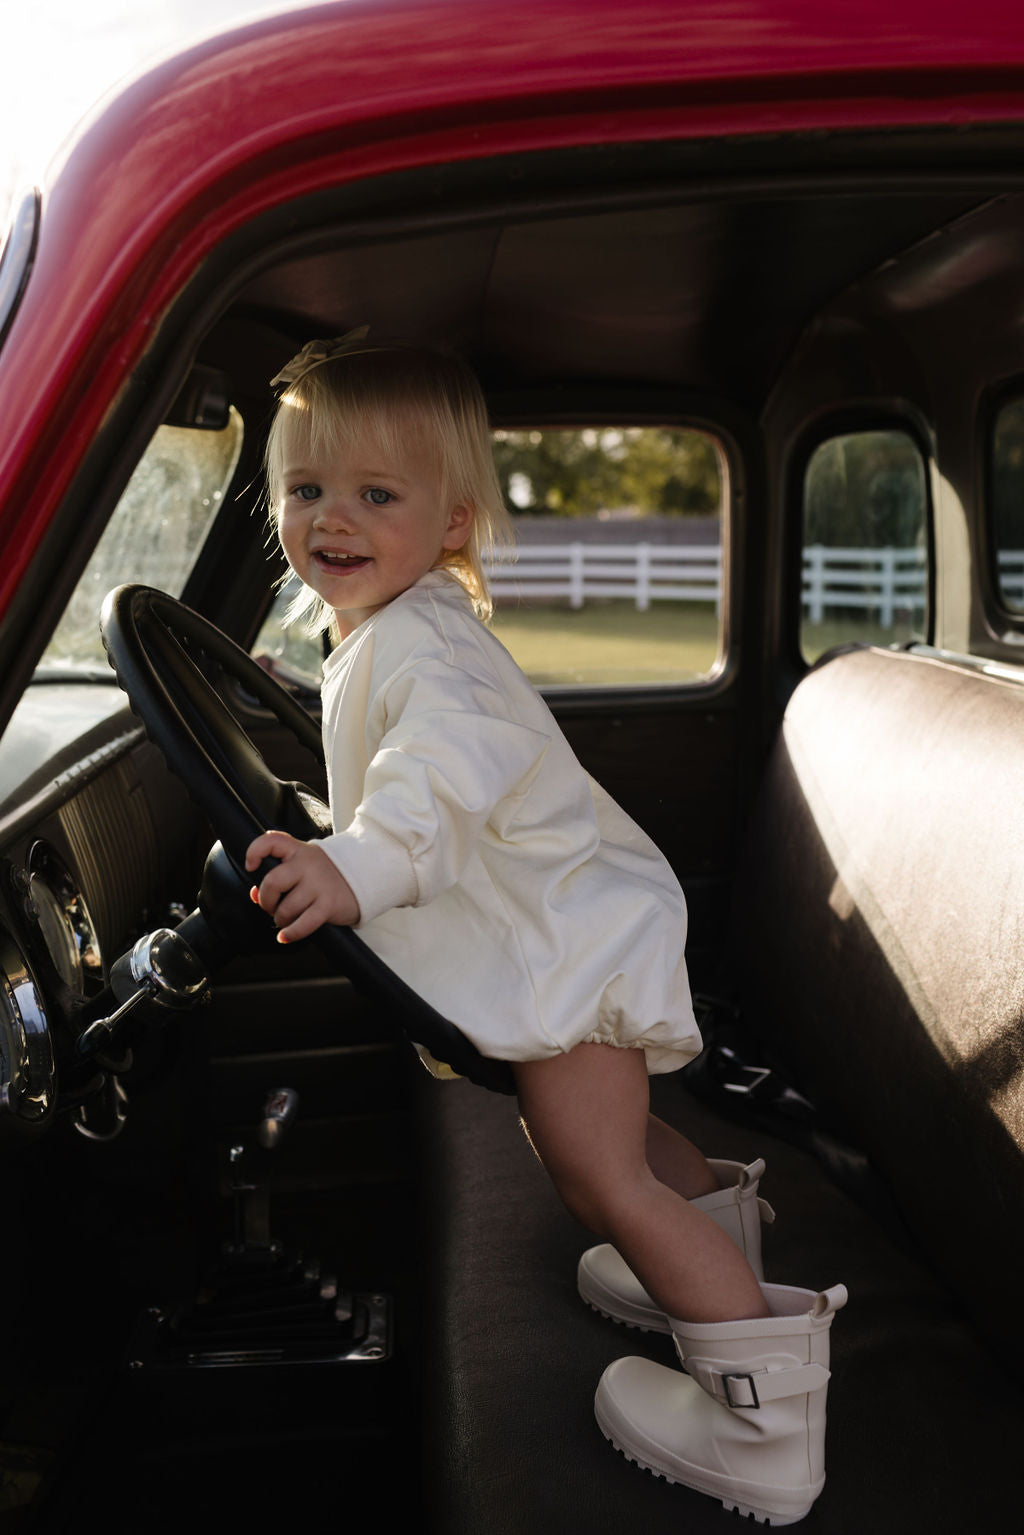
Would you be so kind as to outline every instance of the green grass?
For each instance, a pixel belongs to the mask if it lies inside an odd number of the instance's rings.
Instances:
[[[557,684],[613,685],[642,683],[677,684],[699,680],[713,669],[719,649],[718,621],[712,604],[657,602],[646,612],[638,612],[630,601],[593,602],[576,611],[564,606],[501,607],[493,618],[493,630],[538,685]],[[816,625],[804,624],[802,636],[803,651],[809,662],[831,647],[853,640],[886,645],[905,642],[912,634],[905,625],[882,631],[870,618],[855,617]]]
[[[568,683],[599,685],[690,682],[705,676],[714,665],[718,651],[718,622],[712,604],[659,602],[640,613],[629,601],[592,602],[579,610],[557,607],[500,608],[491,627],[523,668],[537,684]]]

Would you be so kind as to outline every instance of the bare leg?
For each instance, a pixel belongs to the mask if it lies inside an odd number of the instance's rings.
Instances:
[[[613,1242],[654,1300],[670,1316],[693,1322],[714,1322],[766,1316],[767,1309],[752,1270],[730,1238],[710,1219],[655,1176],[647,1162],[646,1147],[650,1116],[647,1071],[642,1051],[583,1043],[567,1054],[544,1061],[514,1064],[520,1107],[529,1138],[569,1210],[598,1236]]]
[[[718,1191],[719,1183],[705,1157],[692,1142],[652,1114],[649,1116],[646,1140],[646,1153],[648,1165],[658,1180],[688,1200]]]

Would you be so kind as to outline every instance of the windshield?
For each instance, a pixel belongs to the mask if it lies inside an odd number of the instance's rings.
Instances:
[[[161,424],[135,470],[77,586],[37,668],[36,680],[67,679],[68,674],[112,679],[98,630],[99,611],[107,592],[124,582],[152,585],[176,597],[180,596],[234,473],[242,442],[242,419],[232,407],[227,427],[216,432]]]

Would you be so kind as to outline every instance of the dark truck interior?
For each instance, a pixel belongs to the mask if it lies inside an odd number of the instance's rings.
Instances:
[[[1024,211],[1015,134],[999,129],[611,148],[519,157],[371,181],[276,211],[196,274],[127,396],[106,479],[77,490],[86,527],[105,517],[160,420],[196,421],[213,378],[247,425],[233,484],[183,594],[190,607],[250,649],[281,567],[264,539],[256,484],[272,374],[306,340],[361,325],[462,351],[479,371],[497,424],[680,420],[716,433],[729,463],[724,661],[707,682],[684,686],[553,690],[550,702],[583,764],[662,846],[684,884],[691,913],[689,962],[707,1049],[689,1068],[654,1081],[654,1109],[716,1157],[767,1162],[762,1191],[778,1215],[763,1237],[768,1279],[851,1292],[833,1332],[826,1489],[804,1524],[827,1535],[1005,1530],[1020,1516],[1022,1207],[1024,1202],[1022,679],[1022,618],[998,581],[994,424],[1024,378]],[[578,1300],[574,1268],[589,1238],[559,1206],[501,1091],[428,1079],[405,1038],[406,1006],[370,977],[357,986],[315,941],[284,953],[237,911],[245,892],[213,864],[204,879],[217,967],[197,1007],[152,1004],[83,1066],[77,1039],[123,1003],[124,955],[152,932],[190,920],[211,842],[228,837],[169,744],[154,745],[111,681],[30,687],[0,747],[0,908],[6,992],[57,1058],[56,1111],[21,1104],[4,1122],[2,1493],[10,1527],[57,1535],[85,1525],[158,1532],[359,1516],[448,1535],[722,1531],[733,1518],[715,1502],[642,1473],[611,1451],[593,1422],[592,1394],[604,1365],[628,1352],[671,1362],[669,1340],[615,1326]],[[800,645],[801,490],[810,455],[832,435],[879,428],[905,431],[926,465],[928,600],[918,636],[898,645],[846,643],[809,664]],[[208,675],[277,778],[324,790],[315,749],[209,653]],[[95,958],[76,991],[44,942],[41,886],[78,891],[91,913]]]

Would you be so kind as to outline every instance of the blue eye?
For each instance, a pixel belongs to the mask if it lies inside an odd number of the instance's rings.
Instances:
[[[387,505],[394,499],[393,494],[379,487],[369,487],[365,493],[367,499],[372,505],[382,507]]]
[[[318,498],[321,492],[320,487],[314,484],[304,484],[296,487],[292,493],[299,499],[303,501],[312,501]]]

